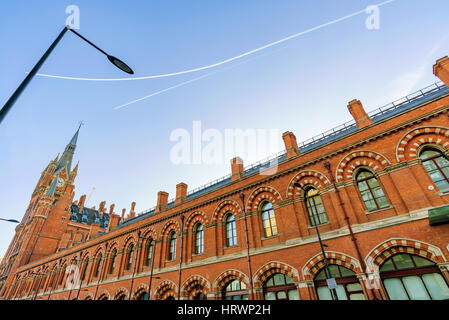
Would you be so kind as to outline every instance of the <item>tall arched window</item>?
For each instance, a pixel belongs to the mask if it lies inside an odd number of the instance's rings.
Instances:
[[[127,258],[126,263],[125,270],[130,270],[132,266],[133,261],[134,245],[132,242],[128,247],[127,252]]]
[[[267,201],[262,204],[261,209],[261,215],[264,232],[265,237],[269,237],[277,235],[278,233],[276,222],[275,215],[272,204]]]
[[[389,206],[388,201],[377,179],[373,174],[373,173],[367,170],[361,170],[356,177],[357,186],[364,202],[367,210],[370,211],[381,209]]]
[[[89,260],[88,256],[85,260],[84,264],[83,265],[83,269],[81,279],[81,281],[84,281],[86,277],[88,265],[89,264]]]
[[[393,256],[386,260],[380,269],[380,276],[390,299],[393,300],[438,300],[449,299],[449,289],[448,285],[442,276],[438,267],[435,263],[419,256],[401,253]]]
[[[329,266],[329,270],[332,277],[336,279],[337,286],[336,290],[338,299],[341,300],[365,300],[362,287],[357,277],[355,272],[345,267],[337,265],[331,264]],[[317,293],[319,300],[332,300],[332,296],[331,292],[328,287],[326,279],[326,268],[324,268],[314,277],[314,283]]]
[[[194,229],[195,239],[195,254],[199,254],[203,253],[204,249],[204,240],[203,227],[201,223],[197,223]]]
[[[145,255],[146,253],[145,265],[150,267],[152,259],[153,255],[154,246],[154,242],[152,238],[149,238],[147,241],[146,251]]]
[[[248,298],[247,287],[245,283],[236,279],[231,281],[223,288],[222,294],[223,300],[248,300]]]
[[[420,158],[425,169],[441,193],[442,192],[449,192],[449,161],[447,157],[442,154],[439,150],[433,149],[424,149],[420,154]]]
[[[307,188],[305,192],[305,201],[307,209],[307,212],[309,216],[309,221],[311,226],[314,226],[314,219],[318,225],[323,224],[328,222],[327,216],[320,196],[318,190],[314,188]]]
[[[237,244],[237,240],[236,225],[234,216],[232,213],[228,213],[225,220],[226,236],[226,246],[229,247],[236,246]]]
[[[100,273],[101,265],[102,255],[100,252],[97,257],[97,259],[95,267],[94,277],[98,277]]]
[[[109,270],[109,274],[112,274],[114,271],[116,263],[117,257],[117,249],[114,248],[111,254],[111,258]]]
[[[169,236],[169,245],[168,260],[174,260],[176,256],[176,233],[173,231],[172,231]]]
[[[275,273],[274,275],[270,276],[267,280],[263,285],[263,289],[265,300],[299,300],[298,290],[297,289],[293,279],[287,275],[279,273]]]

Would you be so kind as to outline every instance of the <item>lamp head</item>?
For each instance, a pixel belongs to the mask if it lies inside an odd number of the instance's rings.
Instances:
[[[118,68],[123,71],[129,74],[134,74],[134,72],[129,66],[119,59],[115,57],[108,55],[107,56],[108,60]]]

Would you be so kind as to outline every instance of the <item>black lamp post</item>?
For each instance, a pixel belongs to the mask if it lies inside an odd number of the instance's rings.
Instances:
[[[240,193],[239,196],[241,200],[242,204],[242,207],[244,215],[244,224],[246,240],[247,258],[248,268],[250,280],[250,284],[251,288],[250,287],[251,300],[255,300],[254,295],[253,280],[251,264],[250,256],[249,239],[247,224],[246,218],[247,218],[244,200],[245,197],[243,193]]]
[[[56,39],[47,50],[34,67],[6,103],[0,111],[0,124],[6,116],[6,115],[10,110],[15,102],[46,60],[56,46],[63,37],[65,33],[69,30],[88,43],[102,53],[107,56],[108,60],[118,68],[123,71],[130,74],[134,74],[133,70],[127,65],[122,61],[115,57],[111,56],[75,31],[68,26],[65,26]]]
[[[6,219],[0,218],[1,221],[4,221],[14,223],[21,223],[19,221],[12,219]]]
[[[333,279],[329,266],[326,254],[324,248],[325,245],[322,242],[317,222],[316,221],[314,213],[313,215],[313,210],[311,205],[310,200],[302,186],[297,182],[295,182],[294,185],[295,187],[299,188],[304,191],[304,194],[306,199],[308,203],[308,208],[306,205],[306,208],[308,215],[312,217],[312,219],[316,232],[322,253],[324,259],[325,265],[325,274],[328,281],[328,286],[330,281],[328,280]],[[337,293],[335,288],[331,288],[333,289],[330,289],[333,300],[338,300],[338,298]],[[309,207],[312,212],[310,214],[309,209]]]
[[[178,275],[178,291],[177,300],[180,300],[181,286],[181,274],[182,266],[183,248],[184,222],[185,217],[182,215],[180,216],[181,222],[181,235],[180,254],[179,266]]]

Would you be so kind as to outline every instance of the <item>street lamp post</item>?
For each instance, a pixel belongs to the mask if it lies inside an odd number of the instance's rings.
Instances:
[[[4,221],[14,223],[21,223],[19,221],[12,219],[6,219],[0,218],[1,221]]]
[[[180,257],[178,275],[178,300],[180,300],[181,284],[181,271],[182,265],[183,249],[183,245],[184,223],[184,219],[185,219],[184,215],[182,215],[180,216],[181,222],[181,236],[180,253]]]
[[[139,253],[139,247],[140,239],[145,237],[141,237],[140,235],[140,231],[139,231],[136,245],[136,249],[135,258],[131,282],[130,287],[129,295],[128,300],[131,300],[132,296],[133,283],[134,281],[135,273],[137,264],[137,260]]]
[[[0,124],[4,119],[18,98],[31,80],[36,74],[40,68],[68,30],[72,31],[72,32],[95,48],[102,53],[107,56],[108,60],[118,68],[123,71],[130,74],[134,74],[133,70],[122,61],[115,57],[111,56],[75,31],[68,26],[65,26],[58,36],[44,54],[22,82],[0,111]]]
[[[326,254],[324,249],[324,245],[321,238],[317,222],[316,221],[310,201],[310,200],[302,186],[297,182],[295,182],[294,185],[295,187],[299,188],[304,191],[304,194],[306,199],[308,203],[308,208],[306,205],[306,208],[308,215],[312,217],[312,219],[316,232],[320,246],[323,257],[325,264],[325,274],[328,281],[328,287],[329,285],[329,279],[333,279],[329,266]],[[331,293],[333,300],[338,300],[338,298],[337,293],[335,288],[330,288]],[[309,209],[309,207],[312,212],[310,214]]]

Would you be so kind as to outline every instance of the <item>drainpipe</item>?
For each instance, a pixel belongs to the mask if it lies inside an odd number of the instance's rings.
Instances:
[[[338,199],[339,205],[343,212],[344,218],[347,224],[348,229],[350,234],[351,240],[353,242],[357,255],[362,267],[362,272],[366,279],[365,272],[367,269],[365,262],[363,258],[356,238],[353,232],[349,217],[347,214],[344,204],[339,191],[336,185],[336,181],[332,172],[330,163],[326,160],[323,164],[326,169],[327,169],[331,182],[335,189],[336,194]],[[378,299],[375,293],[374,294],[371,287],[367,288],[369,293],[368,292],[369,297],[372,296],[374,300],[378,300]]]
[[[181,282],[181,269],[183,253],[183,242],[184,224],[184,215],[182,215],[180,216],[181,220],[181,237],[180,254],[180,258],[178,276],[178,300],[180,300]]]
[[[139,244],[141,236],[140,235],[141,232],[139,231],[136,245],[136,249],[134,265],[133,271],[130,288],[129,296],[128,300],[131,300],[132,296],[132,292],[134,279],[135,275],[136,268],[138,255],[139,255]]]
[[[250,286],[251,286],[250,290],[251,296],[251,300],[255,300],[254,297],[253,279],[252,272],[250,256],[249,241],[248,231],[246,217],[246,213],[244,201],[244,194],[240,192],[240,198],[242,202],[242,208],[244,215],[244,224],[246,240],[247,258],[249,275],[250,279]]]

